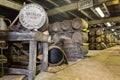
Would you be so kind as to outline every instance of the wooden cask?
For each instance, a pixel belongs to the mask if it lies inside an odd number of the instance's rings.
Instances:
[[[103,41],[103,38],[99,36],[100,37],[96,37],[96,42],[100,43],[101,42]]]
[[[90,29],[89,36],[95,36],[96,32],[95,34],[95,30],[91,30]]]
[[[50,46],[49,45],[48,57],[48,61],[50,65],[56,65],[54,66],[59,65],[63,62],[65,54],[64,50],[58,46],[54,45]]]
[[[87,21],[83,20],[85,19],[80,18],[76,18],[72,20],[72,25],[73,29],[82,29],[80,30],[84,29],[87,29],[88,28],[88,24]]]
[[[48,30],[49,24],[49,23],[48,16],[45,23],[45,24],[38,30],[43,32],[47,30]]]
[[[89,40],[90,43],[95,43],[96,42],[95,37],[90,37]]]
[[[52,24],[52,31],[56,32],[61,31],[61,24],[60,26],[61,22],[56,22]]]
[[[51,37],[52,41],[55,42],[59,41],[60,37],[60,35],[58,34],[52,34]]]
[[[89,49],[88,46],[81,46],[77,47],[80,48],[79,54],[78,58],[84,58],[88,52]]]
[[[105,40],[107,43],[111,42],[111,38],[110,40],[111,36],[107,34],[106,36],[105,34]]]
[[[95,50],[96,48],[96,44],[92,43],[94,44],[89,44],[89,49],[91,50]]]
[[[80,32],[82,35],[82,42],[88,42],[88,33],[84,32]]]
[[[61,28],[63,31],[67,31],[72,29],[72,23],[71,22],[73,21],[69,20],[63,20],[65,21],[61,22]]]
[[[97,43],[99,44],[96,44],[96,50],[101,50],[102,49],[101,44]]]
[[[103,30],[99,29],[97,30],[96,31],[96,35],[99,35],[97,36],[104,34]]]
[[[48,30],[51,34],[53,32],[52,27],[53,24],[49,24],[48,29]]]
[[[71,39],[66,40],[64,41],[63,48],[68,58],[68,61],[77,61],[78,52],[77,45],[78,44],[74,43]]]
[[[88,33],[82,32],[74,32],[72,36],[72,40],[75,42],[87,42],[88,40]]]
[[[102,49],[106,49],[107,47],[105,43],[101,43],[101,47]]]
[[[81,33],[79,32],[74,32],[72,36],[73,43],[74,42],[82,42],[82,38],[83,38]]]

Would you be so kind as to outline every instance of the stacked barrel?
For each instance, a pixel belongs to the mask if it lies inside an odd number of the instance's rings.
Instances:
[[[89,36],[89,49],[92,50],[100,50],[108,48],[113,46],[116,45],[117,41],[117,38],[110,34],[104,34],[104,31],[101,29],[92,29],[91,31],[90,29]]]
[[[116,37],[110,34],[106,34],[105,37],[105,42],[107,46],[107,47],[111,47],[116,45],[117,43],[118,42]]]
[[[107,47],[104,41],[104,31],[101,29],[93,29],[95,30],[90,30],[89,35],[89,44],[90,42],[89,49],[92,50],[99,50],[107,48]]]
[[[49,25],[49,30],[50,34],[52,37],[53,42],[56,42],[60,40],[61,36],[64,36],[70,39],[66,39],[62,42],[58,44],[57,45],[61,47],[62,47],[65,52],[67,56],[69,61],[75,61],[79,58],[83,58],[88,52],[88,44],[86,43],[88,40],[88,31],[87,33],[88,24],[84,19],[80,18],[76,18],[72,20],[65,20],[62,22],[54,22],[54,23]]]
[[[88,29],[87,31],[88,27],[88,24],[85,20],[81,19],[75,19],[72,21],[72,25],[74,32],[72,35],[72,38],[73,42],[77,43],[78,50],[79,54],[78,57],[80,58],[85,56],[88,52],[88,43],[87,45],[88,39]]]

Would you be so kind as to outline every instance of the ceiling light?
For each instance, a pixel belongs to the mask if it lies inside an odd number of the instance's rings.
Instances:
[[[107,21],[106,25],[109,27],[112,26],[109,21],[108,23]]]
[[[104,28],[101,30],[106,30]]]
[[[115,31],[115,29],[111,29],[111,31]]]
[[[100,7],[96,7],[95,9],[97,12],[101,17],[105,17],[105,16],[103,12]]]

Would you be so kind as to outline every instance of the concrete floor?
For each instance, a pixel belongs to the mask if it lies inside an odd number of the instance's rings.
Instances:
[[[120,45],[119,45],[117,46],[103,50],[95,50],[89,51],[88,57],[85,58],[85,59],[77,61],[77,62],[73,64],[75,65],[69,65],[62,70],[57,72],[58,73],[52,73],[44,72],[39,74],[36,78],[36,80],[120,80]]]
[[[35,80],[120,80],[120,45],[117,46],[103,50],[90,50],[88,54],[88,55],[89,56],[84,59],[76,61],[78,62],[72,63],[71,63],[63,68],[59,71],[55,73],[45,72],[43,72],[37,75]],[[0,80],[23,80],[21,79],[25,76],[23,75],[15,75],[13,76],[6,76],[2,78],[0,78]]]

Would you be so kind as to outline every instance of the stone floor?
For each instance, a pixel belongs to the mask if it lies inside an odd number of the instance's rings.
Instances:
[[[77,61],[77,62],[72,65],[69,65],[60,71],[59,71],[56,73],[52,73],[44,72],[39,74],[36,78],[36,80],[120,80],[120,46],[117,46],[103,50],[93,50],[89,51],[88,57],[85,58],[85,59]]]

